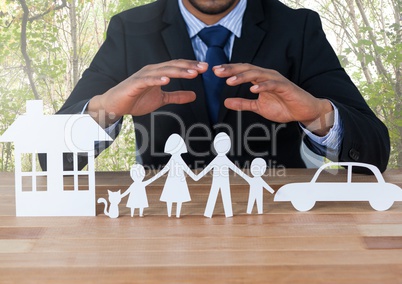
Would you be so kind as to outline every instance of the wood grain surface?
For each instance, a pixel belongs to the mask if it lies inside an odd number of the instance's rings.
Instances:
[[[225,219],[222,203],[219,196],[212,219],[203,216],[211,182],[211,176],[207,176],[196,183],[188,179],[192,201],[182,205],[181,218],[167,217],[166,204],[159,201],[164,182],[164,177],[146,188],[150,207],[145,209],[143,217],[131,217],[124,198],[120,205],[120,217],[112,220],[103,214],[103,205],[97,204],[97,217],[15,217],[14,175],[10,173],[0,173],[0,283],[212,283],[402,283],[402,202],[397,202],[386,212],[375,212],[367,202],[318,202],[310,212],[297,212],[289,202],[273,202],[273,195],[264,190],[264,214],[246,214],[249,189],[247,183],[236,176],[231,177],[231,188],[234,217]],[[127,189],[132,182],[128,172],[97,172],[96,177],[97,197],[107,197],[107,190]],[[264,179],[276,190],[285,183],[310,181],[316,170],[288,169],[282,172],[276,171],[268,172]],[[402,186],[402,170],[389,170],[383,175],[386,181]],[[345,170],[337,170],[333,173],[326,173],[323,179],[329,181],[345,180]],[[373,176],[357,175],[355,181],[374,181]],[[72,179],[66,178],[66,184],[72,186]]]

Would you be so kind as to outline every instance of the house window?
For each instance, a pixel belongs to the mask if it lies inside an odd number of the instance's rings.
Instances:
[[[64,186],[64,190],[68,191],[69,190],[79,191],[84,190],[89,190],[88,181],[89,183],[89,175],[90,173],[87,166],[83,170],[79,170],[79,165],[81,161],[88,161],[88,153],[84,152],[77,153],[63,153],[63,161],[64,161],[63,165]]]
[[[46,154],[28,153],[21,153],[21,171],[22,187],[22,191],[47,191],[47,172],[42,170],[41,165],[40,167],[39,159],[38,155],[42,155],[42,156],[45,161],[47,157]]]

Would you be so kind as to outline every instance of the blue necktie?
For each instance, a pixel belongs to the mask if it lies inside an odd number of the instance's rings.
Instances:
[[[210,118],[213,124],[217,123],[220,105],[220,93],[226,79],[217,77],[212,71],[212,67],[218,65],[228,63],[228,59],[223,49],[227,42],[231,33],[229,30],[220,25],[208,27],[201,30],[198,34],[200,38],[208,47],[206,55],[206,61],[209,65],[208,70],[203,75],[204,87]]]

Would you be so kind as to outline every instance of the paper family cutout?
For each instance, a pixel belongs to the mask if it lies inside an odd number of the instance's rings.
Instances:
[[[16,216],[96,216],[95,200],[94,143],[98,141],[108,141],[112,140],[102,128],[88,115],[43,115],[43,101],[27,101],[27,114],[19,116],[0,138],[0,142],[15,142],[15,172]],[[250,166],[251,177],[238,168],[226,155],[231,149],[231,138],[225,133],[219,133],[212,142],[217,155],[210,164],[197,175],[193,173],[180,155],[187,152],[185,141],[177,134],[172,134],[166,142],[164,152],[171,155],[169,162],[161,171],[151,178],[144,181],[145,171],[142,165],[134,165],[129,172],[134,183],[125,191],[108,192],[108,200],[99,197],[98,203],[104,203],[104,214],[112,218],[119,218],[119,204],[124,197],[128,196],[127,205],[133,218],[135,209],[139,209],[138,215],[142,217],[145,209],[149,206],[145,187],[168,172],[160,200],[167,203],[167,215],[171,216],[173,203],[176,203],[176,217],[180,217],[182,203],[191,201],[186,175],[197,181],[212,170],[212,182],[204,216],[211,218],[220,191],[226,218],[233,216],[229,175],[230,169],[250,184],[247,211],[249,215],[256,203],[258,215],[263,213],[263,188],[273,194],[273,190],[262,178],[266,170],[266,161],[255,157]],[[385,182],[379,170],[373,165],[349,162],[350,163],[328,163],[319,168],[311,181],[307,183],[295,183],[282,186],[274,196],[274,202],[290,201],[298,211],[308,211],[314,206],[316,201],[368,201],[374,210],[381,211],[389,209],[395,201],[402,201],[402,191],[400,187]],[[329,182],[316,182],[320,173],[333,166],[342,166],[348,168],[347,183]],[[372,171],[378,182],[357,183],[352,181],[352,167],[364,167]],[[41,171],[37,159],[38,154],[46,154],[47,171]],[[73,170],[63,169],[63,157],[67,154],[72,156]],[[88,159],[87,170],[78,171],[78,161],[81,155]],[[74,184],[72,189],[65,187],[63,181],[64,176],[74,176]],[[31,162],[31,169],[23,169],[22,162],[23,157],[28,157]],[[37,176],[48,183],[37,185]],[[81,179],[86,180],[85,187],[81,186]]]
[[[211,218],[215,207],[219,191],[221,192],[222,200],[226,217],[232,217],[233,215],[230,191],[229,172],[230,169],[246,180],[250,185],[250,195],[247,213],[251,214],[252,208],[255,202],[257,203],[258,213],[262,215],[263,207],[262,197],[264,188],[273,194],[274,192],[271,188],[261,177],[266,172],[266,161],[260,158],[256,158],[252,163],[252,174],[255,176],[252,178],[245,174],[230,161],[226,155],[230,150],[231,144],[231,138],[225,133],[219,133],[214,140],[214,148],[217,154],[214,160],[199,174],[195,175],[182,159],[181,154],[186,153],[187,149],[184,140],[177,134],[172,134],[166,142],[164,152],[172,155],[165,167],[155,176],[144,182],[142,181],[145,175],[145,171],[143,167],[139,165],[134,165],[130,172],[132,178],[134,182],[120,197],[122,198],[128,195],[127,207],[131,207],[131,214],[132,218],[134,208],[139,208],[141,218],[143,215],[143,209],[148,207],[145,187],[168,172],[168,175],[159,201],[167,202],[167,215],[171,218],[172,204],[176,202],[176,217],[179,219],[182,203],[191,201],[191,199],[185,175],[186,174],[196,181],[200,179],[213,169],[213,178],[210,192],[205,211],[204,216]],[[102,202],[105,203],[105,215],[115,219],[120,213],[112,214],[106,210],[107,204],[105,198],[99,198],[98,203]],[[113,201],[110,197],[121,192],[113,193],[109,191],[109,197],[112,208]]]

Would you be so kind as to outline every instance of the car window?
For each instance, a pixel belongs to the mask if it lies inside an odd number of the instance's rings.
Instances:
[[[315,182],[339,182],[346,183],[347,181],[347,170],[343,168],[324,168],[319,174]]]
[[[352,173],[352,177],[351,182],[356,183],[363,182],[367,183],[368,182],[379,182],[379,181],[376,176],[376,175],[373,174],[371,175],[364,174]],[[361,167],[354,165],[356,166],[353,166],[354,169],[357,168],[368,170],[367,169],[366,167]],[[379,172],[377,173],[380,175],[381,175]]]

